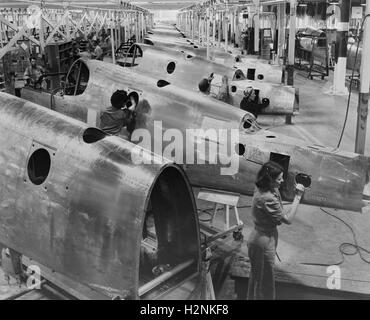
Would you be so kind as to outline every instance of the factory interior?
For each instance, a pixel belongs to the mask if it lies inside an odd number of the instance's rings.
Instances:
[[[0,0],[0,300],[369,300],[370,294],[370,134],[367,128],[370,79],[370,0],[106,0]]]

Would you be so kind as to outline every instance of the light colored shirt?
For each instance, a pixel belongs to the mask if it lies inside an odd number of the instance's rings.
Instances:
[[[94,55],[97,60],[103,60],[103,51],[102,49],[98,44],[94,50]]]

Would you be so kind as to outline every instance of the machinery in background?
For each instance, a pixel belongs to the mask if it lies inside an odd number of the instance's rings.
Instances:
[[[327,38],[325,32],[321,30],[316,29],[309,27],[299,30],[296,35],[296,49],[295,53],[296,67],[300,69],[306,70],[308,73],[308,78],[313,79],[313,77],[319,77],[322,79],[329,75],[329,50],[327,42]]]
[[[48,89],[53,90],[60,88],[61,84],[74,60],[74,47],[72,41],[62,41],[49,44],[45,47],[45,51],[46,65],[48,71],[49,83],[50,83]]]

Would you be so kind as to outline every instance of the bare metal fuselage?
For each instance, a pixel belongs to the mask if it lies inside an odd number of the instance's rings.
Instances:
[[[170,142],[163,142],[163,136],[154,134],[159,122],[161,127],[159,131],[163,134],[170,129],[177,129],[185,138],[187,129],[214,129],[217,133],[220,129],[239,130],[238,142],[230,142],[230,137],[225,138],[217,136],[217,142],[211,139],[195,137],[198,143],[191,141],[199,149],[205,145],[207,150],[216,145],[218,159],[225,158],[225,151],[227,147],[229,164],[225,165],[219,162],[213,163],[210,158],[202,159],[204,153],[195,150],[195,160],[192,164],[186,163],[186,151],[181,159],[175,158],[178,163],[182,162],[192,185],[249,194],[253,194],[255,177],[262,163],[270,159],[283,162],[286,168],[286,184],[282,191],[285,199],[292,200],[294,196],[294,184],[298,176],[304,175],[309,177],[309,187],[304,194],[303,203],[353,210],[359,210],[367,204],[363,201],[363,190],[368,182],[369,158],[356,154],[343,153],[338,150],[329,150],[323,147],[307,145],[304,141],[287,137],[264,130],[259,130],[251,115],[221,102],[187,90],[182,89],[126,68],[103,62],[90,60],[84,63],[89,71],[88,83],[84,92],[76,96],[53,96],[52,108],[58,111],[86,122],[98,124],[98,114],[108,106],[111,94],[117,89],[121,89],[136,93],[139,99],[136,109],[137,114],[136,129],[148,129],[154,147],[156,141],[161,143],[160,148],[154,151],[163,152]],[[221,174],[221,169],[237,163],[237,170],[232,174]],[[45,96],[44,105],[50,107],[50,96]],[[40,95],[31,95],[28,99],[40,99]]]

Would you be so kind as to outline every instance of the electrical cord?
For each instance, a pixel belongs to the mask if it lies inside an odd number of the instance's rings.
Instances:
[[[350,230],[352,234],[354,241],[354,243],[345,242],[341,244],[340,245],[338,249],[341,254],[341,261],[336,263],[327,264],[311,263],[303,263],[301,264],[310,265],[317,265],[324,266],[339,265],[343,263],[344,261],[344,256],[347,255],[355,255],[358,253],[360,256],[361,260],[368,264],[370,264],[370,260],[368,260],[363,256],[363,252],[370,254],[370,250],[368,250],[358,245],[358,243],[356,235],[352,227],[346,222],[342,219],[322,208],[319,209],[328,215],[338,220],[348,227]],[[348,251],[349,248],[353,249],[353,251]]]
[[[352,74],[350,80],[349,91],[349,95],[348,95],[346,112],[342,129],[341,133],[337,146],[337,148],[339,148],[342,141],[342,140],[347,122],[348,118],[350,103],[351,96],[352,92],[352,83],[354,75],[356,63],[357,61],[358,53],[360,42],[359,40],[358,42],[355,55],[354,66],[352,70]],[[363,31],[364,24],[366,20],[370,15],[370,14],[367,14],[364,18],[362,24],[361,23],[360,33],[362,29]]]

